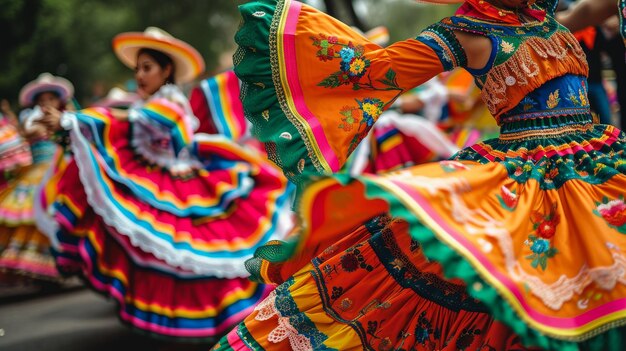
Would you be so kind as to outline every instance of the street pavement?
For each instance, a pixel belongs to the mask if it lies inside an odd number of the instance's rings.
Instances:
[[[209,345],[188,347],[164,343],[136,333],[121,324],[117,317],[115,304],[89,290],[82,288],[51,294],[31,294],[24,296],[5,297],[0,292],[0,351],[123,351],[127,350],[140,351],[188,350],[209,349]]]

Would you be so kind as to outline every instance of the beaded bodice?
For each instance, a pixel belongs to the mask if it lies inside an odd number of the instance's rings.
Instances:
[[[454,16],[441,21],[441,25],[452,30],[472,33],[488,37],[492,43],[492,54],[486,67],[480,70],[467,68],[474,75],[477,85],[481,88],[483,99],[490,111],[501,124],[521,118],[534,118],[560,115],[588,113],[586,78],[588,71],[585,55],[577,41],[570,32],[549,16],[543,21],[520,26],[505,25],[462,16]]]

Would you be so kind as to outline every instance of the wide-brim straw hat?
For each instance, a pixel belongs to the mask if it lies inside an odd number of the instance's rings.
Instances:
[[[63,102],[66,102],[73,97],[74,91],[74,86],[65,78],[54,76],[49,73],[41,73],[38,78],[26,84],[21,90],[19,96],[19,102],[21,106],[26,107],[35,105],[35,98],[40,94],[46,92],[52,92],[58,95]]]
[[[96,101],[93,105],[95,107],[111,107],[116,108],[128,107],[137,101],[141,99],[139,95],[135,93],[128,92],[118,87],[114,87],[108,92],[107,96],[100,100]]]
[[[190,45],[185,42],[175,38],[171,35],[163,30],[156,27],[149,27],[143,32],[130,32],[122,33],[114,37],[113,42],[113,48],[115,53],[122,62],[130,68],[135,69],[137,62],[137,55],[141,48],[151,49],[159,51],[169,56],[175,64],[175,77],[176,83],[186,83],[192,81],[205,71],[205,64],[204,60],[198,51]]]

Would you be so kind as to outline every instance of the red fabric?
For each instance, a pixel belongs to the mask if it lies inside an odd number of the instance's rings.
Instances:
[[[513,11],[500,9],[484,0],[466,0],[464,4],[457,10],[456,15],[463,15],[488,20],[493,20],[514,25],[522,25],[518,15]],[[538,10],[527,7],[520,10],[520,13],[540,21],[544,20],[546,16],[546,12],[542,10]]]
[[[584,44],[589,50],[593,50],[595,45],[595,40],[597,35],[597,31],[595,27],[590,26],[582,30],[573,33],[574,37],[580,42]]]
[[[192,90],[190,97],[190,102],[194,115],[198,118],[200,123],[199,127],[196,131],[196,133],[218,134],[216,126],[214,125],[212,116],[205,95],[200,87],[197,87]]]

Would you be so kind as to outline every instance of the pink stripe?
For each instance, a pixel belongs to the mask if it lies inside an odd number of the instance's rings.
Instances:
[[[544,315],[534,310],[527,304],[523,294],[509,276],[501,273],[471,242],[466,239],[464,235],[451,228],[428,203],[427,199],[423,198],[418,192],[402,183],[391,181],[405,192],[449,235],[458,243],[468,250],[492,276],[502,283],[509,291],[513,293],[527,314],[532,318],[542,324],[551,327],[559,329],[573,329],[587,324],[617,311],[624,311],[624,306],[626,306],[626,298],[613,301],[573,318],[563,318]]]
[[[237,327],[235,327],[232,331],[228,333],[227,337],[226,337],[230,347],[235,350],[239,351],[240,350],[250,350],[241,339],[238,335],[237,332]]]
[[[228,71],[226,74],[227,79],[224,94],[225,98],[228,103],[226,107],[230,107],[232,114],[232,118],[234,122],[236,122],[239,128],[238,132],[240,132],[242,136],[247,132],[246,121],[244,116],[243,107],[239,96],[240,94],[240,88],[239,81],[234,72],[235,71]]]
[[[85,264],[84,274],[89,280],[93,287],[102,292],[107,293],[112,297],[116,299],[120,305],[119,312],[122,319],[142,329],[159,334],[177,337],[189,337],[196,338],[217,336],[221,334],[243,319],[252,312],[254,306],[249,307],[236,314],[229,317],[217,327],[213,328],[191,329],[173,328],[147,322],[127,313],[123,307],[127,305],[125,297],[118,290],[111,286],[103,283],[99,281],[90,273],[93,269],[93,262],[91,257],[81,244],[80,251],[81,255]]]
[[[302,4],[294,1],[290,3],[287,20],[285,26],[283,35],[285,70],[287,80],[293,101],[297,111],[305,120],[308,126],[311,130],[323,156],[333,172],[339,170],[340,164],[329,143],[322,127],[319,121],[307,107],[303,97],[303,92],[299,82],[295,44],[295,35],[299,14],[301,10]]]
[[[0,266],[5,268],[14,270],[27,272],[35,274],[42,276],[54,277],[58,277],[57,269],[52,266],[47,266],[43,264],[27,262],[19,259],[9,259],[5,258],[0,260]]]
[[[3,209],[4,210],[0,210],[0,218],[7,219],[10,221],[15,221],[19,220],[32,219],[34,218],[34,211],[31,209],[26,210],[22,209],[17,210]]]

